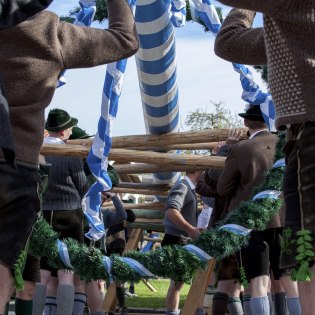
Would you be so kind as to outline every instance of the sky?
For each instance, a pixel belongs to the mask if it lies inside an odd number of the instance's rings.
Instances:
[[[232,65],[216,56],[213,51],[214,37],[210,32],[205,33],[200,25],[189,21],[184,27],[175,29],[176,35],[177,80],[179,91],[179,104],[181,127],[181,131],[188,131],[189,127],[185,125],[186,115],[199,108],[206,110],[212,110],[211,102],[217,102],[222,101],[232,113],[244,111],[245,102],[241,99],[242,90],[239,79],[239,74],[234,71]],[[84,129],[91,134],[95,134],[100,113],[102,90],[105,74],[106,66],[95,67],[95,68],[72,70],[66,72],[67,84],[56,90],[54,97],[50,105],[46,110],[46,116],[51,108],[63,108],[79,120],[78,126]],[[118,115],[113,128],[113,136],[145,134],[145,129],[135,58],[131,57],[128,61],[122,93],[120,98]],[[68,15],[68,11],[78,6],[78,2],[74,0],[54,0],[48,9],[60,15]],[[259,75],[253,71],[255,82],[265,89]],[[93,27],[107,28],[106,23],[99,24],[93,23]],[[214,3],[221,6],[226,16],[230,8]],[[261,25],[261,16],[257,17],[256,25]]]

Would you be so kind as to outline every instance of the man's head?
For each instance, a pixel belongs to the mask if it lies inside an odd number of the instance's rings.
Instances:
[[[186,176],[188,176],[193,183],[196,184],[200,181],[204,173],[204,170],[197,170],[195,171],[186,171]]]
[[[70,115],[65,111],[61,109],[52,109],[49,113],[46,122],[45,129],[49,132],[49,136],[53,136],[61,139],[64,141],[68,140],[72,133],[72,129],[78,122],[77,118],[70,117]]]
[[[254,130],[255,131],[267,128],[267,126],[264,119],[259,105],[248,105],[246,108],[244,113],[239,113],[238,115],[243,118],[244,118],[244,125],[249,128],[251,134]]]

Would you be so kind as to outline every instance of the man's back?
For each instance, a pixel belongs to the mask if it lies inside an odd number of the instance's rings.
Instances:
[[[108,0],[108,9],[110,13],[110,30],[105,30],[82,27],[59,21],[59,17],[49,11],[42,12],[30,19],[12,28],[0,30],[0,70],[3,80],[5,92],[10,108],[10,117],[16,149],[17,159],[34,164],[37,163],[38,155],[43,138],[44,122],[44,111],[52,99],[60,73],[65,69],[91,67],[112,62],[130,56],[136,52],[138,45],[134,29],[134,22],[128,4],[123,0],[119,0],[114,3]],[[124,16],[124,23],[121,23],[121,16]]]
[[[241,202],[249,199],[252,195],[254,188],[261,184],[267,171],[272,167],[275,151],[275,147],[277,140],[276,136],[266,131],[262,131],[253,138],[236,143],[231,148],[226,161],[225,167],[218,181],[217,188],[218,194],[222,196],[230,196],[231,200],[228,206],[228,211],[232,210],[238,207]]]

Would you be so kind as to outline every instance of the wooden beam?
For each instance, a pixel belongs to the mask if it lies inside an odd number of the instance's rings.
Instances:
[[[131,147],[127,149],[138,150],[142,150],[159,151],[166,152],[164,151],[179,150],[211,150],[219,143],[217,142],[210,142],[208,143],[190,143],[180,144],[166,145],[150,147],[151,146],[147,146]]]
[[[125,136],[113,137],[113,143],[112,141],[113,148],[143,147],[152,147],[177,144],[197,143],[212,142],[225,141],[228,135],[229,129],[209,129],[195,132],[185,132],[171,133],[160,135],[139,135]],[[246,136],[247,129],[242,127],[243,134]]]
[[[126,203],[125,202],[124,207],[126,210],[131,209],[145,209],[160,210],[164,210],[165,206],[165,203],[161,202],[153,202],[151,203],[133,204]],[[109,203],[106,203],[102,205],[102,208],[106,209],[115,210],[115,207],[111,204],[113,203],[107,204]]]
[[[149,189],[141,189],[123,188],[116,187],[111,190],[115,193],[127,193],[131,194],[148,195],[154,196],[157,195],[162,196],[166,196],[168,195],[168,191],[157,190]]]
[[[229,129],[207,129],[209,130],[182,132],[165,134],[161,135],[133,135],[113,137],[112,140],[112,148],[148,147],[161,147],[173,145],[184,144],[199,143],[197,144],[224,141],[225,141],[228,135]],[[91,146],[93,142],[93,138],[88,139],[68,140],[68,144],[81,144],[87,146]],[[247,128],[241,128],[243,132],[244,138],[246,138]]]
[[[141,151],[121,149],[112,149],[108,157],[112,160],[123,158],[127,159],[131,162],[137,162],[153,164],[173,166],[184,165],[188,165],[196,167],[213,168],[224,168],[225,159],[224,157],[187,154],[160,153],[154,152]],[[78,157],[83,158],[87,156],[88,152],[85,147],[81,146],[73,145],[62,145],[44,144],[41,149],[41,153],[45,155],[63,155],[74,156]]]
[[[169,190],[171,187],[171,185],[163,184],[146,183],[140,182],[142,183],[123,182],[120,182],[117,187],[119,188],[123,188],[142,189],[149,189],[165,191]],[[115,165],[114,165],[115,167],[117,166]]]
[[[208,167],[203,166],[181,165],[158,165],[142,163],[138,163],[136,164],[117,164],[115,165],[115,169],[118,173],[119,175],[130,174],[143,174],[152,173],[175,172],[180,171],[178,172],[193,170],[203,170]]]

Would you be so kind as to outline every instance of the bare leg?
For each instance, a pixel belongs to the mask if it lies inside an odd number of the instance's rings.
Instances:
[[[12,293],[13,293],[13,278],[10,270],[6,267],[0,264],[0,313],[4,313],[6,305],[10,298]]]
[[[173,311],[177,310],[179,306],[180,296],[180,292],[184,284],[183,282],[177,282],[171,281],[166,298],[166,306],[167,310],[172,311]]]

